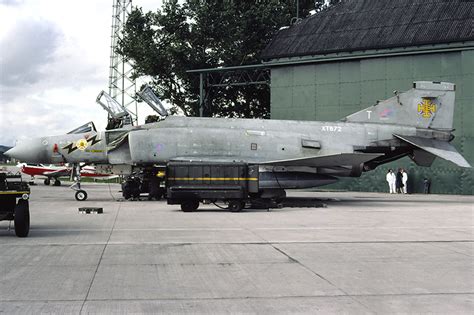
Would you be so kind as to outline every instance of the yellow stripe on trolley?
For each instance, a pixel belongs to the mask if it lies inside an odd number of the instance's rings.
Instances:
[[[204,181],[208,180],[213,181],[223,181],[230,180],[237,181],[241,180],[256,181],[259,179],[257,178],[242,178],[238,177],[234,178],[219,178],[203,177],[199,178],[183,177],[169,177],[168,180],[176,180],[176,181],[180,180],[199,181]]]
[[[17,194],[28,194],[31,192],[27,191],[3,191],[5,192],[0,192],[0,195],[4,195]]]

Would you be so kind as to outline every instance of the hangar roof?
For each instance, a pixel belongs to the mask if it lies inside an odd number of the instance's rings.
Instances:
[[[307,18],[289,28],[279,30],[260,56],[265,60],[288,57],[292,57],[374,49],[379,49],[470,41],[474,40],[473,25],[473,2],[464,0],[343,0],[342,2]]]

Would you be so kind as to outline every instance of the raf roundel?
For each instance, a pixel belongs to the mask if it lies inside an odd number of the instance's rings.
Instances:
[[[79,150],[83,151],[87,148],[88,144],[87,140],[85,139],[81,139],[77,141],[76,146]]]

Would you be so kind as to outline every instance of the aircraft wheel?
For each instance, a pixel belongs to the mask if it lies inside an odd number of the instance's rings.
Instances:
[[[61,186],[61,183],[59,179],[56,179],[54,183],[54,186]]]
[[[157,201],[163,199],[161,198],[165,198],[165,190],[166,189],[160,188],[157,195],[155,197]]]
[[[132,197],[130,187],[128,186],[130,186],[127,182],[123,182],[125,183],[122,183],[122,194],[123,198],[127,200],[131,198]]]
[[[131,198],[132,197],[130,192],[128,191],[123,191],[122,194],[123,198],[127,200]]]
[[[244,208],[245,204],[246,203],[240,200],[232,200],[230,201],[229,202],[228,209],[232,212],[239,212]]]
[[[148,200],[152,200],[153,199],[157,200],[157,201],[161,199],[163,195],[163,190],[161,187],[153,185],[150,185],[149,189],[149,193]]]
[[[199,201],[197,200],[188,200],[181,203],[181,208],[183,212],[191,212],[197,210],[199,206]]]
[[[29,204],[27,200],[20,199],[15,207],[14,216],[14,220],[15,234],[19,237],[24,237],[28,236],[30,225]]]
[[[164,190],[160,188],[160,189],[159,191],[152,195],[152,199],[155,199],[157,201],[161,200],[164,196]]]
[[[87,199],[87,195],[86,191],[82,190],[78,190],[75,195],[75,199],[78,201],[85,201]]]
[[[132,192],[132,197],[136,199],[139,199],[140,195],[140,192],[139,191],[136,191]]]
[[[50,179],[48,178],[47,177],[44,181],[44,185],[50,185]]]

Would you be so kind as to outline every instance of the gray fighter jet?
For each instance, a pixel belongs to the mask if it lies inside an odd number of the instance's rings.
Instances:
[[[259,166],[260,190],[265,190],[315,187],[336,182],[338,177],[359,177],[364,172],[372,170],[380,165],[408,156],[418,165],[429,167],[437,156],[463,167],[470,167],[469,163],[462,157],[450,143],[453,139],[453,117],[455,101],[455,85],[451,83],[418,81],[411,90],[401,93],[395,92],[395,96],[348,116],[337,122],[327,122],[210,118],[167,116],[160,121],[148,124],[98,132],[91,122],[64,135],[35,138],[21,143],[4,154],[26,163],[81,163],[96,164],[101,172],[106,170],[115,174],[129,174],[141,169],[153,169],[165,165],[170,161],[222,162],[242,162]]]

